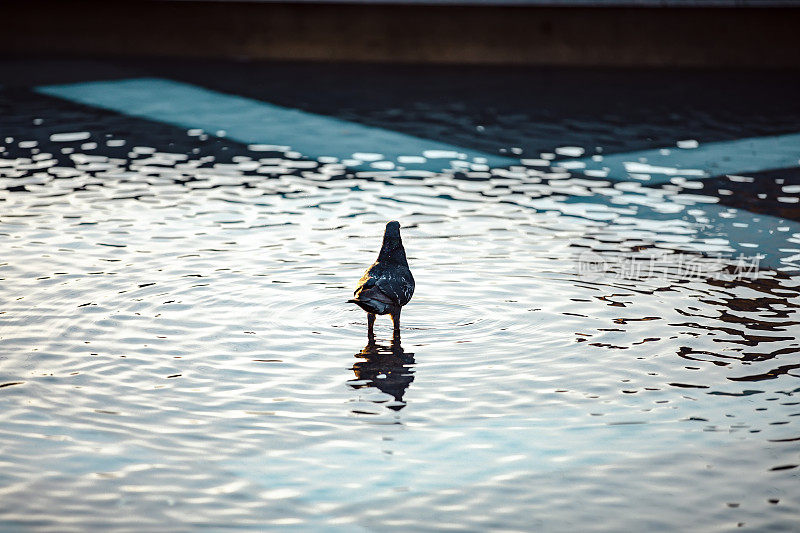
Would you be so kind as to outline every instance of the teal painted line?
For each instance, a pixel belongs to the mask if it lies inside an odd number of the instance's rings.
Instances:
[[[800,133],[782,135],[740,139],[733,141],[700,144],[695,148],[665,148],[606,155],[601,158],[586,158],[558,161],[558,165],[575,172],[617,181],[640,181],[646,184],[667,184],[672,178],[681,177],[689,179],[698,179],[729,174],[744,174],[776,169],[797,167],[800,163]]]
[[[505,167],[519,163],[518,159],[489,154],[427,139],[302,111],[169,80],[154,78],[139,78],[37,87],[37,92],[146,119],[190,129],[201,129],[212,135],[223,129],[226,137],[242,143],[287,146],[309,158],[335,157],[354,170],[388,171],[398,168],[439,172],[449,168],[469,169],[469,163],[476,162],[493,167]],[[693,148],[664,148],[556,161],[554,165],[576,173],[618,181],[633,180],[655,185],[666,183],[677,177],[696,179],[727,174],[750,173],[773,169],[796,167],[800,158],[800,133],[703,144]]]
[[[497,167],[519,163],[515,159],[497,156],[383,129],[340,120],[238,96],[218,92],[187,84],[158,78],[140,78],[36,87],[36,92],[137,117],[190,129],[201,129],[211,135],[223,129],[226,137],[241,143],[288,146],[308,158],[327,156],[349,161],[348,166],[356,170],[391,170],[389,163],[409,169],[439,172],[452,166],[451,161],[459,160],[462,164],[475,161]],[[401,156],[417,156],[417,161],[400,161]]]
[[[41,87],[35,89],[41,93],[146,119],[192,129],[201,129],[212,135],[219,130],[226,130],[226,137],[242,143],[287,146],[307,157],[332,156],[344,161],[351,160],[349,166],[355,170],[391,170],[373,165],[387,162],[410,169],[436,172],[455,167],[462,168],[475,159],[491,167],[506,167],[520,162],[516,159],[490,155],[408,135],[331,118],[163,79],[128,79]],[[566,159],[553,163],[570,171],[617,181],[641,181],[645,184],[662,184],[676,177],[695,179],[725,174],[737,174],[797,166],[800,158],[800,133],[704,144],[693,148],[656,149],[608,155],[599,160],[592,158]],[[696,207],[707,212],[710,224],[700,232],[711,238],[723,235],[728,241],[729,252],[747,255],[762,254],[767,265],[788,270],[797,270],[798,261],[796,244],[787,243],[786,236],[794,240],[800,235],[800,224],[738,209],[734,217],[726,207],[711,204]],[[659,212],[642,205],[637,207],[638,217],[658,220],[675,218],[676,214]],[[401,156],[420,156],[437,150],[442,157],[428,157],[417,163],[399,162]],[[575,197],[572,202],[608,202],[607,197]],[[377,160],[369,154],[380,154]]]

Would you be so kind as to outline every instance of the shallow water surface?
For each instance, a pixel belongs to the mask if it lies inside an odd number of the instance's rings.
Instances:
[[[141,145],[101,129],[33,144],[23,137],[6,138],[0,156],[0,345],[0,450],[0,522],[7,528],[58,530],[169,528],[340,530],[641,530],[657,528],[788,530],[800,520],[798,484],[800,393],[797,221],[725,207],[714,194],[679,179],[665,188],[589,179],[538,163],[502,169],[405,175],[401,172],[350,173],[335,161],[310,161],[287,149],[230,145],[210,156],[195,131],[160,134],[180,147]],[[398,219],[418,288],[403,314],[401,343],[392,342],[388,318],[378,318],[376,346],[367,343],[365,313],[346,302],[363,270],[377,255],[383,224]],[[727,188],[742,183],[720,178]]]

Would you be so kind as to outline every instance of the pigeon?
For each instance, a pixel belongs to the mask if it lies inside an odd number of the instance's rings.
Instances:
[[[354,294],[355,298],[347,301],[356,304],[367,312],[368,324],[368,337],[373,338],[373,327],[376,315],[390,314],[393,322],[395,337],[399,337],[401,308],[409,302],[414,292],[415,283],[409,267],[400,234],[400,224],[396,221],[389,221],[386,226],[382,246],[377,261],[371,265],[360,279]]]

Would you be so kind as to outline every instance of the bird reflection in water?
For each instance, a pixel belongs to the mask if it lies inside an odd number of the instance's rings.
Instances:
[[[373,387],[393,397],[395,401],[384,406],[395,411],[400,411],[406,405],[403,399],[405,392],[414,379],[413,367],[415,363],[414,354],[403,351],[399,337],[397,335],[389,346],[377,344],[372,338],[360,352],[356,353],[355,357],[362,359],[354,364],[352,368],[357,378],[349,384],[356,389]],[[377,403],[386,403],[382,401]]]

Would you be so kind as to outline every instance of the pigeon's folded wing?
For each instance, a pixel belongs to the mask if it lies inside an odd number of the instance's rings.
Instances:
[[[408,303],[414,291],[414,281],[408,268],[395,271],[384,272],[380,277],[374,279],[375,284],[380,291],[387,295],[397,305],[402,306]]]

